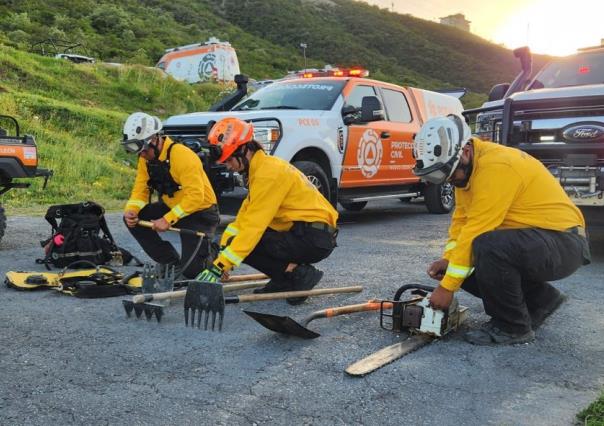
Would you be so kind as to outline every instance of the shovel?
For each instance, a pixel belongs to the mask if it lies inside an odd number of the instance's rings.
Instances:
[[[121,300],[127,317],[129,318],[133,311],[138,319],[145,313],[145,316],[149,321],[154,315],[159,323],[163,316],[165,306],[154,302],[166,301],[185,297],[186,290],[173,291],[135,295],[130,299]],[[225,284],[224,292],[229,292],[253,288],[258,288],[264,286],[269,280],[264,274],[250,274],[231,277],[227,282],[236,282],[233,284]],[[255,281],[253,282],[243,282],[245,281]],[[261,279],[265,276],[267,279]]]
[[[351,313],[380,310],[382,302],[375,300],[371,300],[365,303],[329,308],[313,312],[299,323],[287,316],[281,316],[244,310],[243,312],[252,318],[265,328],[276,332],[298,337],[305,339],[313,339],[320,336],[320,334],[309,329],[307,327],[310,322],[318,318],[328,318]],[[385,308],[391,309],[391,303],[384,303]]]
[[[293,297],[306,297],[331,294],[362,292],[363,286],[356,286],[328,289],[318,289],[303,291],[295,291],[234,296],[224,297],[224,285],[217,283],[198,281],[190,281],[187,287],[184,305],[185,323],[188,327],[189,321],[189,311],[191,314],[191,327],[195,326],[195,317],[197,312],[197,328],[201,328],[201,321],[203,313],[205,311],[204,329],[208,331],[208,324],[210,313],[212,317],[211,331],[215,330],[216,315],[218,315],[218,328],[221,332],[224,314],[225,305],[246,302],[250,302],[285,299]]]

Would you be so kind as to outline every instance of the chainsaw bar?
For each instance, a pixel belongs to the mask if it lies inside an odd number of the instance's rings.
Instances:
[[[374,371],[418,349],[435,340],[435,338],[426,334],[416,334],[403,341],[386,347],[348,366],[345,371],[348,374],[355,377],[361,377]]]

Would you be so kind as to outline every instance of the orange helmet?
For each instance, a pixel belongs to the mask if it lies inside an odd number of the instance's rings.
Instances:
[[[221,154],[217,161],[218,163],[222,163],[228,159],[239,147],[253,140],[254,133],[254,129],[252,124],[234,117],[227,117],[217,122],[211,129],[208,135],[208,140],[210,144],[219,146],[221,149]]]

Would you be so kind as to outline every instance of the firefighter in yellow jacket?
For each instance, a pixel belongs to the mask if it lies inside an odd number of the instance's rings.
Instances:
[[[223,248],[211,267],[201,273],[197,280],[216,282],[226,272],[243,262],[268,275],[272,279],[261,292],[295,291],[312,289],[322,278],[323,272],[311,265],[329,256],[336,245],[336,222],[339,214],[332,206],[300,171],[284,160],[265,154],[261,146],[253,138],[253,125],[236,118],[226,118],[214,124],[208,136],[209,142],[217,147],[220,155],[217,161],[225,164],[229,170],[243,174],[248,180],[249,192],[235,219],[224,231],[220,244]],[[306,298],[289,298],[288,303],[295,304],[303,302]]]
[[[198,156],[186,146],[173,142],[169,137],[162,135],[162,123],[158,118],[142,112],[130,114],[125,123],[123,131],[124,137],[122,145],[127,152],[138,154],[137,173],[130,198],[125,206],[124,219],[130,232],[146,252],[155,262],[165,266],[174,266],[177,276],[181,274],[188,278],[193,278],[205,267],[207,259],[210,254],[209,240],[213,235],[220,220],[216,197]],[[162,239],[157,232],[163,232],[173,225],[180,228],[203,232],[209,237],[200,243],[198,236],[181,234],[182,259],[171,243]],[[136,226],[139,219],[153,222],[153,229]],[[151,202],[151,194],[156,191],[159,197],[158,202]]]
[[[430,298],[432,306],[445,310],[451,302],[454,292],[461,288],[482,299],[485,311],[492,319],[480,329],[468,332],[465,337],[470,343],[483,345],[524,343],[534,340],[534,331],[564,300],[566,296],[546,281],[561,279],[568,276],[581,266],[591,261],[583,216],[551,174],[539,161],[522,151],[471,137],[469,127],[456,115],[445,117],[432,119],[425,123],[414,141],[414,153],[417,163],[413,172],[427,182],[438,184],[448,181],[455,186],[456,205],[449,230],[449,238],[442,258],[432,263],[428,269],[429,276],[441,282]]]

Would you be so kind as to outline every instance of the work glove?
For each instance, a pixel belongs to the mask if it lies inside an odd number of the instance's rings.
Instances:
[[[195,278],[198,281],[213,282],[212,283],[218,282],[221,278],[223,273],[222,269],[215,265],[212,265],[211,267],[204,270]]]

